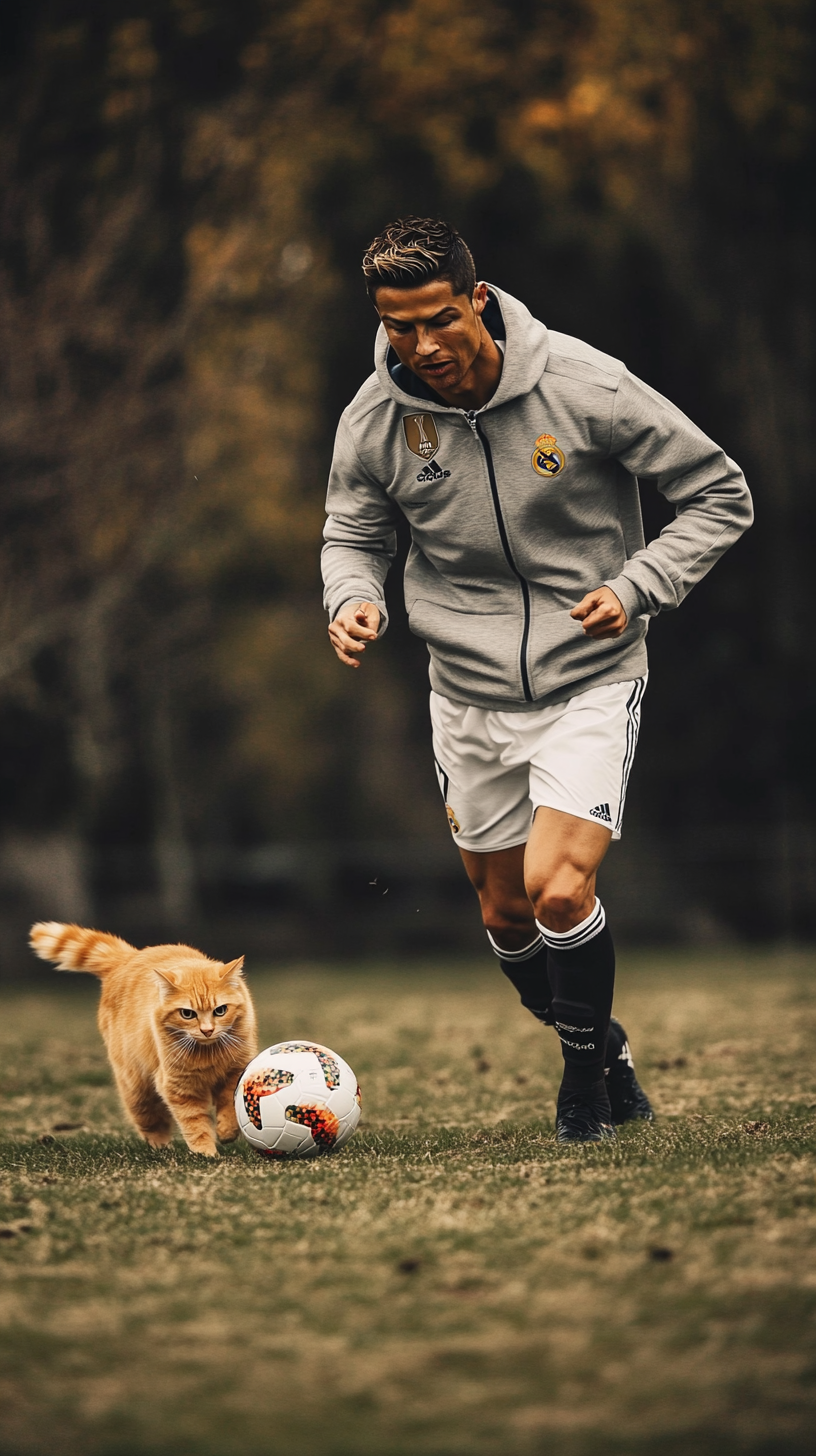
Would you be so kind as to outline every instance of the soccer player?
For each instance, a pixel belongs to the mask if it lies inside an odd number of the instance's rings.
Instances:
[[[395,519],[402,512],[413,539],[403,581],[410,626],[429,646],[434,756],[449,823],[478,898],[490,944],[526,1008],[559,1034],[565,1066],[555,1114],[559,1142],[584,1142],[615,1138],[614,1123],[652,1116],[648,1100],[637,1082],[623,1028],[611,1018],[615,964],[612,936],[596,888],[596,874],[611,840],[619,838],[647,678],[646,633],[650,616],[676,606],[752,521],[751,499],[741,470],[674,405],[630,373],[623,363],[574,338],[547,330],[514,296],[477,279],[471,253],[458,233],[443,221],[410,217],[392,224],[372,242],[362,264],[368,292],[381,321],[375,345],[375,369],[341,417],[328,491],[323,570],[330,639],[340,661],[354,669],[388,624],[382,587],[396,548]],[[675,506],[676,516],[657,539],[645,544],[636,478],[647,478]]]

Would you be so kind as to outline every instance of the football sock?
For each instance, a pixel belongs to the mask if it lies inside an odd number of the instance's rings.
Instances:
[[[536,921],[548,951],[548,970],[553,998],[552,1005],[555,1026],[561,1041],[564,1066],[563,1091],[582,1091],[604,1082],[605,1050],[612,1006],[615,970],[614,947],[600,900],[596,897],[593,911],[579,925],[566,932],[554,932]]]
[[[540,934],[526,947],[518,951],[507,951],[498,946],[489,931],[486,931],[491,947],[498,958],[501,969],[517,990],[523,1005],[542,1023],[551,1027],[554,1023],[552,1008],[552,995],[547,970],[548,950]]]

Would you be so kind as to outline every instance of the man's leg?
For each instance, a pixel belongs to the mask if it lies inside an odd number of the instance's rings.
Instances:
[[[567,1082],[569,1086],[587,1086],[603,1077],[603,1061],[614,983],[614,951],[602,908],[596,909],[595,883],[597,871],[612,837],[604,826],[544,807],[537,809],[527,844],[491,853],[459,852],[479,898],[483,922],[504,971],[519,991],[525,1006],[549,1011],[549,998],[594,1006],[598,1002],[599,1025],[579,1048],[563,1046],[568,1063]]]
[[[536,812],[525,854],[525,887],[548,951],[548,968],[553,997],[554,1022],[560,1038],[565,1067],[559,1100],[559,1113],[585,1105],[595,1109],[603,1135],[610,1135],[612,1121],[604,1077],[605,1055],[612,1005],[615,970],[614,948],[602,905],[595,894],[597,871],[611,840],[611,832],[602,825],[542,806]]]
[[[614,983],[614,951],[603,911],[595,895],[596,874],[611,839],[611,832],[599,824],[546,808],[538,808],[527,845],[481,855],[461,850],[463,862],[480,900],[483,921],[503,971],[518,989],[523,1003],[542,1021],[555,1025],[561,1040],[565,1066],[558,1111],[559,1137],[572,1115],[578,1140],[614,1135],[604,1076],[604,1062]]]
[[[479,897],[483,921],[493,949],[503,971],[518,992],[523,1005],[543,1024],[554,1025],[552,982],[560,979],[555,959],[560,953],[550,953],[533,918],[533,909],[525,887],[524,864],[527,846],[516,846],[508,850],[480,853],[460,850],[467,873]],[[613,1016],[606,1043],[604,1074],[615,1123],[651,1119],[653,1115],[648,1099],[638,1083],[625,1031]],[[529,854],[529,872],[532,880],[534,870],[555,889],[564,873],[563,864],[556,864],[557,875],[539,850],[538,838],[547,821],[543,818]],[[561,835],[551,836],[550,845],[558,846]],[[586,823],[565,815],[559,815],[570,823]],[[537,813],[544,816],[555,812],[540,808]],[[570,967],[566,951],[559,956]],[[574,859],[574,844],[569,848]],[[569,874],[576,875],[574,864]]]
[[[484,853],[460,851],[468,875],[479,897],[483,921],[492,949],[499,959],[501,969],[517,990],[523,1005],[543,1024],[553,1025],[552,998],[547,972],[547,948],[535,923],[533,909],[525,889],[524,874],[525,844],[502,850]]]
[[[570,701],[533,714],[496,713],[456,704],[431,693],[436,765],[450,823],[469,876],[479,896],[484,924],[503,970],[519,992],[523,1004],[548,1025],[557,1019],[565,1061],[563,1096],[600,1102],[605,1121],[611,1110],[602,1082],[614,980],[614,952],[603,910],[595,896],[595,876],[611,839],[618,836],[627,781],[636,744],[640,705],[645,679],[588,690]],[[617,1122],[651,1116],[648,1100],[638,1086],[623,1030],[615,1023],[609,1079]],[[531,829],[530,801],[537,809]]]

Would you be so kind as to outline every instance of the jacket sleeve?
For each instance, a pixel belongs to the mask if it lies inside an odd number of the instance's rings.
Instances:
[[[673,404],[627,371],[619,384],[614,407],[610,453],[634,476],[654,477],[658,490],[676,506],[676,515],[655,540],[636,552],[627,562],[618,578],[605,582],[620,599],[630,620],[636,615],[655,615],[663,609],[676,607],[722,555],[752,523],[753,513],[750,494],[741,469]]]
[[[341,417],[336,439],[326,502],[327,517],[321,561],[324,586],[324,604],[332,621],[343,606],[351,602],[368,601],[377,606],[382,614],[378,636],[385,631],[388,620],[384,597],[384,581],[397,549],[396,525],[397,511],[384,490],[367,472],[361,461],[346,419]]]

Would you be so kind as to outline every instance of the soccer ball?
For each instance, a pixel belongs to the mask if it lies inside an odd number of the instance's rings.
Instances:
[[[361,1116],[361,1094],[355,1075],[345,1061],[327,1047],[307,1041],[290,1041],[276,1044],[259,1053],[243,1072],[235,1093],[235,1107],[239,1127],[245,1139],[260,1154],[277,1158],[311,1158],[341,1147],[354,1133]]]

